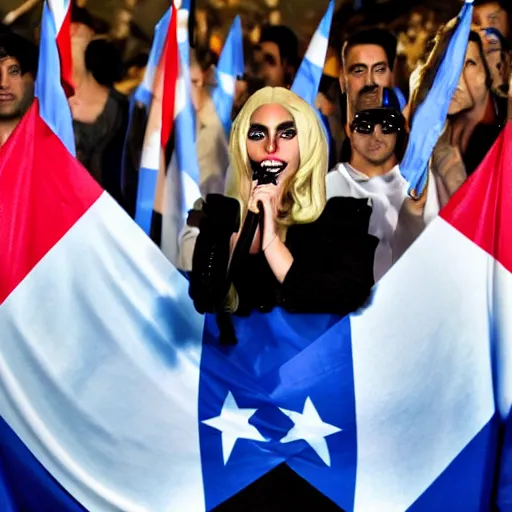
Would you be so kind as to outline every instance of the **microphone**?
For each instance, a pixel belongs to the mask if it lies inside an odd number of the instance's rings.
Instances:
[[[264,217],[264,210],[262,202],[258,201],[257,205],[259,214],[249,210],[246,215],[240,234],[238,241],[235,247],[227,273],[228,282],[232,282],[232,275],[238,272],[244,259],[249,253],[258,225],[260,226],[260,243],[262,245],[264,225],[263,221]],[[224,345],[235,345],[237,342],[236,334],[232,323],[229,314],[225,312],[219,312],[217,315],[217,323],[219,327],[221,343]],[[277,169],[263,168],[261,165],[253,162],[253,181],[257,181],[258,186],[272,183],[277,186],[277,178],[287,165],[282,166]]]

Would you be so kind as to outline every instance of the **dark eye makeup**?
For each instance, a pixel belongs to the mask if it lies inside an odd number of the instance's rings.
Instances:
[[[278,136],[284,139],[289,140],[293,139],[297,134],[297,130],[293,121],[287,121],[278,125],[277,130]],[[267,136],[268,136],[269,131],[267,127],[260,124],[254,123],[249,127],[248,137],[250,140],[257,141],[261,140]]]

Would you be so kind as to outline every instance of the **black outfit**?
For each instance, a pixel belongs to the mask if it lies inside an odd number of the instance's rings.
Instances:
[[[77,158],[101,186],[120,204],[124,206],[123,196],[121,188],[121,168],[125,138],[128,125],[129,109],[128,101],[126,97],[113,89],[111,89],[104,109],[94,123],[85,123],[75,120],[73,123],[76,145]]]
[[[342,198],[330,198],[321,216],[313,223],[289,226],[285,243],[293,256],[294,261],[282,284],[278,282],[269,266],[263,253],[245,255],[233,274],[228,276],[227,268],[230,255],[230,238],[239,228],[239,205],[237,200],[217,195],[209,195],[204,205],[193,261],[193,268],[190,278],[190,294],[199,312],[221,312],[228,288],[233,283],[239,297],[238,315],[248,315],[252,310],[268,311],[277,306],[290,312],[339,314],[343,316],[358,309],[368,298],[373,282],[374,253],[379,240],[368,234],[371,209],[366,199]],[[217,512],[337,511],[341,509],[299,476],[285,464],[282,464],[217,508]]]
[[[481,123],[476,126],[469,140],[467,148],[463,156],[463,159],[468,177],[476,170],[487,154],[499,136],[507,121],[508,105],[508,99],[500,97],[491,92],[490,102],[494,113],[495,119],[492,124],[485,123]]]

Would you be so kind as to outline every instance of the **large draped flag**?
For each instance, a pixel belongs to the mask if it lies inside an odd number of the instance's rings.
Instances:
[[[427,183],[428,169],[428,164],[435,146],[444,128],[451,100],[456,89],[463,69],[471,25],[473,8],[473,0],[466,0],[458,17],[457,26],[450,40],[432,85],[425,99],[418,108],[412,121],[412,125],[407,148],[400,166],[400,171],[410,185],[410,191],[413,196],[421,195]]]
[[[212,99],[218,116],[224,128],[228,139],[230,133],[232,121],[231,117],[235,94],[236,80],[244,74],[243,36],[240,17],[236,16],[222,50],[216,71],[216,76],[217,84],[212,94]]]
[[[512,399],[509,314],[512,303],[512,241],[509,229],[512,202],[511,123],[483,163],[421,237],[376,286],[367,308],[341,320],[329,315],[292,315],[280,310],[233,320],[240,342],[234,347],[219,347],[215,318],[208,316],[202,342],[203,318],[193,310],[185,281],[149,239],[82,168],[40,116],[36,103],[0,152],[0,238],[11,241],[0,255],[0,502],[1,510],[188,511],[209,511],[282,461],[347,511],[409,511],[456,510],[488,512],[494,470],[496,425],[509,411]]]
[[[311,41],[293,82],[291,90],[311,105],[314,106],[323,72],[328,46],[330,32],[335,4],[334,0],[331,0],[326,12],[313,36]]]
[[[512,123],[507,126],[482,164],[416,242],[376,286],[366,308],[343,319],[328,315],[293,315],[276,308],[271,314],[254,313],[248,318],[233,318],[239,342],[235,347],[220,346],[214,317],[197,315],[187,295],[187,282],[150,240],[74,159],[60,137],[42,116],[39,97],[0,152],[0,238],[4,243],[0,258],[0,511],[102,511],[201,512],[210,510],[283,461],[346,511],[427,512],[434,510],[489,512],[496,453],[496,429],[512,405],[512,333],[509,316],[512,305],[512,235],[509,229],[512,213]]]

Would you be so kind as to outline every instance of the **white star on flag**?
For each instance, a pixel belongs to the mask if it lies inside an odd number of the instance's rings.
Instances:
[[[220,415],[210,419],[201,422],[222,432],[222,446],[224,463],[226,466],[235,444],[238,439],[245,439],[263,442],[268,442],[253,425],[249,424],[249,420],[257,410],[253,408],[239,408],[231,392],[229,392],[224,402]]]
[[[279,409],[294,422],[294,425],[287,434],[280,442],[287,443],[299,440],[305,440],[322,460],[326,465],[330,467],[331,463],[330,453],[325,438],[342,430],[336,426],[326,423],[322,420],[309,396],[307,397],[302,414],[301,413],[281,408]]]

